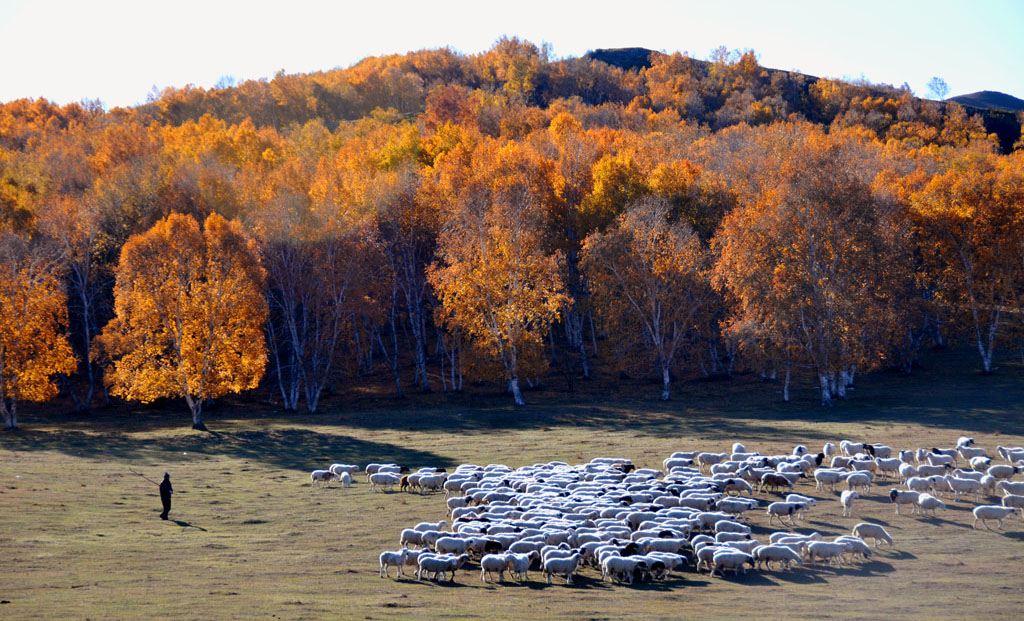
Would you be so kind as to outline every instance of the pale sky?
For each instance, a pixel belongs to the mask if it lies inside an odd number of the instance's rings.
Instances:
[[[717,46],[756,50],[763,66],[800,71],[814,75],[910,86],[918,96],[927,96],[926,84],[933,75],[945,79],[952,95],[995,89],[1024,99],[1024,0],[745,0],[576,2],[555,0],[457,1],[290,0],[230,2],[217,0],[0,0],[0,101],[41,97],[60,103],[98,98],[108,107],[143,103],[153,87],[212,86],[224,75],[240,81],[271,76],[279,70],[294,73],[346,67],[368,56],[447,46],[467,54],[487,50],[502,34],[551,44],[555,57],[577,56],[596,48],[639,46],[669,52],[684,51],[703,59]]]

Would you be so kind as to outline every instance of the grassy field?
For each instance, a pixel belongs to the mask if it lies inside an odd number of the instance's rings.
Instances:
[[[813,391],[796,391],[797,403],[780,404],[775,387],[748,378],[681,385],[673,402],[614,395],[531,393],[529,407],[515,411],[496,395],[378,404],[357,400],[316,416],[290,416],[224,403],[210,414],[210,434],[189,431],[184,407],[174,417],[153,408],[70,419],[44,407],[27,411],[19,432],[0,437],[0,618],[486,618],[813,618],[1019,618],[1024,602],[1024,521],[1012,517],[1004,532],[971,531],[970,502],[953,502],[936,520],[894,515],[881,484],[856,505],[855,518],[842,518],[836,497],[802,482],[797,489],[823,500],[803,526],[832,536],[867,518],[884,523],[896,539],[896,550],[879,552],[872,561],[836,569],[819,566],[715,580],[689,571],[667,582],[635,588],[602,584],[595,570],[585,570],[574,588],[535,580],[525,585],[483,586],[475,571],[460,571],[456,585],[378,579],[376,557],[381,550],[396,548],[400,528],[444,517],[443,497],[369,492],[361,474],[351,490],[311,488],[307,472],[330,463],[390,460],[414,466],[501,462],[514,466],[555,459],[576,463],[601,455],[626,456],[640,465],[657,466],[672,451],[699,447],[725,451],[734,440],[761,452],[788,451],[796,442],[815,446],[845,438],[884,442],[897,448],[953,444],[963,432],[974,436],[980,446],[1024,445],[1024,380],[1019,366],[983,377],[937,354],[914,379],[884,373],[862,378],[853,399],[827,411],[816,407]],[[176,488],[171,522],[160,521],[156,488],[131,470],[157,480],[167,469]],[[766,517],[760,512],[750,518],[757,534],[765,534]]]

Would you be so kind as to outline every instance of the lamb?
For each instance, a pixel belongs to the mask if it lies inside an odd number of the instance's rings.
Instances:
[[[786,569],[791,569],[792,564],[802,564],[802,558],[799,553],[788,546],[784,545],[763,545],[754,548],[752,555],[755,559],[757,568],[760,568],[762,563],[770,570],[773,561],[779,563]]]
[[[388,571],[389,567],[393,566],[397,567],[396,579],[403,575],[403,568],[406,563],[409,550],[404,549],[397,551],[386,551],[380,554],[379,558],[380,564],[380,578],[390,577]]]
[[[400,483],[401,477],[397,474],[377,472],[369,475],[370,489],[372,491],[379,491],[383,489],[393,490],[394,486]]]
[[[329,470],[317,469],[319,470],[313,470],[311,474],[311,481],[314,486],[319,482],[322,483],[328,483],[332,480],[336,480],[336,476]]]
[[[978,521],[981,521],[985,527],[990,529],[987,524],[988,520],[997,520],[997,529],[1002,529],[1002,521],[1017,511],[1017,508],[1009,506],[993,505],[979,505],[972,510],[975,517],[972,527],[976,529]]]
[[[786,516],[790,516],[790,521],[789,526],[795,526],[794,515],[802,510],[806,510],[808,506],[807,503],[799,502],[772,502],[768,507],[766,512],[769,517],[769,527],[776,516],[783,525],[787,525],[785,521]]]
[[[853,527],[852,534],[862,539],[875,539],[875,548],[882,541],[886,542],[890,548],[893,546],[893,539],[882,526],[875,524],[862,522]]]
[[[581,555],[577,552],[566,558],[551,558],[544,561],[543,566],[543,571],[547,579],[548,584],[552,583],[551,577],[554,574],[565,576],[567,585],[573,584],[572,577],[579,565]]]
[[[921,494],[915,491],[906,491],[893,488],[889,492],[890,501],[896,505],[896,514],[901,515],[900,509],[901,505],[912,505],[912,513],[918,513],[918,501]]]
[[[854,500],[860,497],[857,491],[842,491],[840,498],[841,505],[843,506],[843,511],[842,513],[843,517],[851,517]]]
[[[842,543],[815,541],[807,544],[807,550],[808,558],[812,563],[817,558],[827,560],[830,564],[834,559],[837,565],[841,564],[842,555],[846,552],[847,548]]]
[[[726,569],[732,570],[738,573],[742,571],[745,573],[745,566],[749,564],[752,569],[755,565],[755,561],[752,555],[736,550],[720,550],[715,552],[712,558],[713,567],[711,572],[711,576],[715,576],[715,572],[720,571],[723,577]]]
[[[935,517],[938,509],[946,509],[946,505],[942,501],[928,493],[924,493],[919,496],[917,503],[920,506],[922,514],[927,515],[928,510],[932,511],[933,518]]]
[[[482,557],[480,561],[481,573],[481,582],[487,583],[488,574],[493,573],[498,573],[498,583],[503,582],[504,572],[507,569],[509,560],[508,555],[504,554],[487,554]]]

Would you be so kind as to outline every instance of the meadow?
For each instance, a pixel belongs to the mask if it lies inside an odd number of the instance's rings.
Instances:
[[[1024,603],[1024,520],[1009,518],[1003,532],[971,529],[973,502],[948,500],[949,509],[933,518],[894,514],[884,481],[856,504],[854,518],[842,518],[836,493],[815,491],[812,483],[800,482],[795,490],[820,499],[799,530],[837,535],[866,519],[883,524],[897,541],[894,550],[881,549],[871,560],[837,568],[819,565],[715,579],[687,570],[665,582],[632,587],[601,583],[599,571],[584,569],[574,586],[546,585],[537,571],[526,584],[481,585],[475,563],[459,573],[455,584],[379,579],[376,555],[397,546],[400,529],[445,516],[443,496],[370,492],[361,473],[351,489],[311,487],[308,471],[337,462],[394,461],[414,467],[500,462],[515,466],[553,459],[579,463],[601,455],[630,457],[638,466],[661,467],[661,460],[675,450],[726,450],[734,440],[765,453],[786,451],[799,442],[818,450],[823,442],[848,438],[887,443],[896,449],[953,445],[960,434],[971,435],[994,455],[995,445],[1024,446],[1024,383],[1019,365],[1005,365],[993,375],[978,375],[948,353],[937,353],[911,378],[885,372],[860,378],[853,398],[827,410],[819,407],[810,385],[795,391],[793,403],[783,404],[775,387],[748,375],[725,382],[681,382],[674,401],[659,403],[655,386],[631,386],[607,395],[539,391],[525,394],[531,405],[514,410],[504,395],[433,396],[402,401],[352,395],[334,400],[321,415],[283,415],[269,406],[224,402],[208,413],[209,433],[191,431],[183,405],[98,411],[86,418],[68,417],[49,405],[27,410],[20,430],[0,437],[0,619],[137,618],[560,618],[564,619],[659,618],[1017,618]],[[155,481],[168,470],[176,491],[170,521],[161,521]],[[765,514],[749,515],[756,535],[767,535]]]

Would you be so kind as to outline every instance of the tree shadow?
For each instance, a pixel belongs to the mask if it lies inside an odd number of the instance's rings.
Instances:
[[[10,436],[4,444],[5,449],[19,451],[55,451],[70,455],[88,455],[92,457],[107,457],[125,460],[154,459],[153,450],[167,452],[166,460],[187,460],[186,453],[206,455],[227,455],[290,470],[306,471],[336,462],[363,464],[371,462],[393,462],[412,467],[422,466],[451,467],[455,465],[449,458],[430,452],[409,447],[360,439],[345,435],[327,434],[305,429],[287,428],[197,434],[189,433],[155,440],[117,432],[97,434],[65,429],[51,430],[26,429]]]

